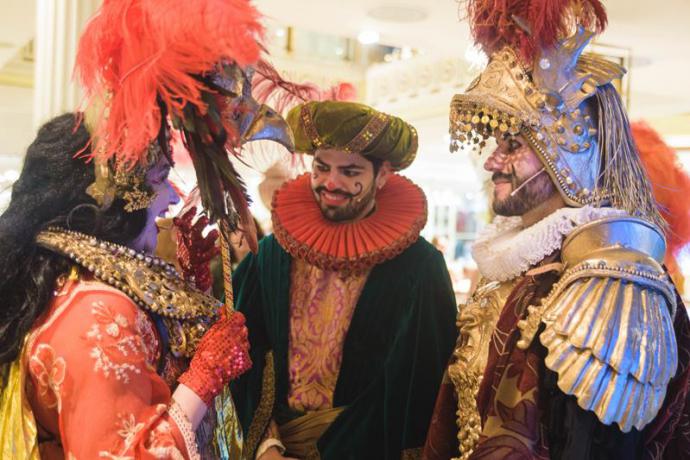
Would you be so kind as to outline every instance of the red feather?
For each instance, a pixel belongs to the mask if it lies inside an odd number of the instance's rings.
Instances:
[[[298,104],[310,101],[335,100],[344,101],[356,99],[356,90],[351,83],[339,83],[325,90],[310,82],[299,84],[289,81],[282,77],[272,64],[262,59],[256,66],[252,85],[254,98],[261,103],[266,103],[270,101],[272,107],[279,113],[283,113]]]
[[[342,82],[327,89],[323,92],[322,91],[321,100],[344,101],[354,101],[357,97],[357,91],[355,87],[350,83],[346,82]]]
[[[636,122],[631,124],[633,136],[638,148],[642,162],[651,181],[655,199],[659,203],[662,215],[669,225],[667,236],[667,257],[676,255],[680,249],[690,241],[690,200],[686,199],[690,194],[690,177],[684,170],[678,159],[676,152],[666,144],[658,133],[645,122]]]
[[[80,41],[75,68],[75,72],[85,89],[87,98],[109,97],[107,120],[96,128],[97,150],[109,157],[116,155],[123,161],[130,164],[144,160],[148,145],[158,135],[161,124],[161,115],[158,99],[166,106],[169,113],[179,114],[186,104],[192,103],[204,111],[206,106],[201,99],[203,84],[194,77],[210,70],[221,60],[233,60],[242,66],[255,63],[259,58],[262,48],[259,42],[264,30],[259,22],[260,16],[249,0],[105,0],[97,15],[90,21]]]
[[[485,53],[490,55],[505,46],[509,46],[516,50],[525,64],[531,66],[538,49],[555,45],[560,39],[565,38],[573,33],[577,23],[600,34],[607,25],[607,14],[600,0],[466,0],[467,15],[475,43],[481,46]]]

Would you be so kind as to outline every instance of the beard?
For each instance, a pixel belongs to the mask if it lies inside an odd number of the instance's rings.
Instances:
[[[507,197],[501,200],[494,200],[492,207],[494,214],[507,217],[514,216],[521,216],[545,201],[557,192],[555,187],[549,175],[545,171],[533,179],[515,194]],[[518,181],[514,174],[506,175],[495,173],[492,180],[498,176],[509,178],[513,185],[512,189],[514,190],[525,182],[526,178]]]
[[[375,200],[376,190],[375,183],[372,181],[372,186],[366,191],[354,194],[338,189],[331,191],[322,186],[317,187],[313,189],[317,203],[324,217],[332,221],[337,222],[350,221],[362,215],[366,209],[368,209]],[[333,206],[327,205],[321,202],[321,192],[326,191],[330,193],[338,194],[348,198],[349,202],[342,206]]]

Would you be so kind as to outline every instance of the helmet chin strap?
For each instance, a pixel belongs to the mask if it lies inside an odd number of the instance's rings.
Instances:
[[[545,172],[545,167],[542,167],[542,168],[520,184],[517,188],[510,193],[511,197],[515,195],[524,187],[530,182],[544,172]]]

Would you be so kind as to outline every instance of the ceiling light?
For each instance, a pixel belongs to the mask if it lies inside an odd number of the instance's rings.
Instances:
[[[364,45],[368,45],[375,44],[379,42],[380,36],[378,32],[371,30],[365,30],[360,32],[357,38],[360,44]]]
[[[403,60],[407,60],[413,57],[413,52],[412,48],[408,46],[404,46],[401,50],[401,59]]]

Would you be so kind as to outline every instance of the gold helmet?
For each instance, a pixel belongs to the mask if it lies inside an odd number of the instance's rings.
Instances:
[[[567,205],[577,207],[589,204],[618,206],[658,224],[662,223],[630,132],[629,123],[621,100],[612,82],[625,74],[624,68],[599,56],[583,53],[585,47],[607,21],[603,7],[596,1],[555,1],[554,11],[544,16],[561,20],[546,33],[536,19],[526,20],[521,14],[533,14],[528,11],[490,11],[480,0],[468,1],[475,39],[490,55],[488,65],[464,93],[453,96],[450,116],[451,152],[469,146],[481,148],[487,139],[521,134],[537,154]]]

